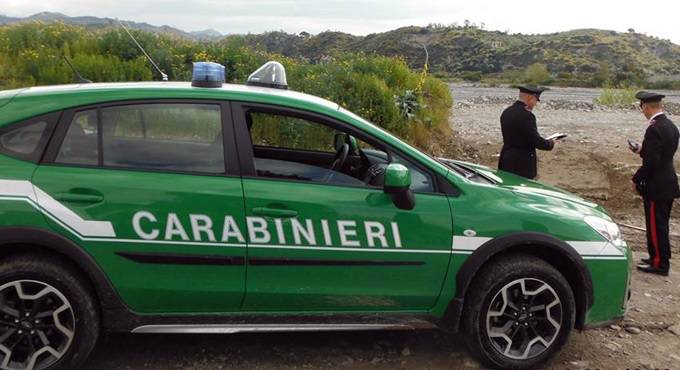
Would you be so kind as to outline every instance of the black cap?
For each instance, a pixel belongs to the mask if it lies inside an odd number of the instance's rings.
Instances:
[[[644,91],[640,91],[634,96],[643,103],[647,103],[660,102],[666,96],[661,94],[653,92]]]
[[[528,85],[519,85],[515,87],[521,91],[519,92],[530,94],[536,96],[537,100],[541,101],[540,100],[540,95],[545,91],[549,89],[547,88],[546,88],[534,85],[526,84]]]

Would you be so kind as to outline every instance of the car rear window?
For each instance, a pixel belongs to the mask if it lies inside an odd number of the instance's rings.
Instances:
[[[100,165],[107,167],[158,170],[162,171],[218,174],[225,173],[221,110],[218,104],[178,103],[150,103],[122,105],[79,112],[75,114],[56,158],[57,163],[71,164]]]
[[[11,125],[0,130],[0,152],[4,154],[16,158],[36,162],[40,160],[55,121],[58,114],[51,114],[34,118],[29,120]]]
[[[222,135],[221,110],[219,105],[203,104],[177,104],[144,104],[112,107],[102,109],[103,159],[104,166],[121,167],[218,174],[224,172],[224,152]]]

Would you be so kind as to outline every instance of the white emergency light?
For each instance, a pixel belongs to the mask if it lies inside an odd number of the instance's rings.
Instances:
[[[225,79],[225,67],[221,64],[210,62],[194,62],[193,67],[192,86],[197,87],[208,87],[210,88],[221,87]]]
[[[285,69],[281,63],[274,61],[269,61],[263,65],[250,75],[247,80],[247,85],[268,87],[282,89],[288,89]]]

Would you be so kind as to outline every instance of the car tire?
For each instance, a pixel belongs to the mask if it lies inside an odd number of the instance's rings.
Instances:
[[[0,261],[0,368],[55,370],[78,369],[88,357],[95,346],[99,336],[100,326],[99,312],[94,303],[93,296],[82,279],[65,263],[51,256],[39,254],[26,254],[7,257]]]
[[[559,351],[567,341],[575,321],[575,299],[570,285],[558,270],[546,262],[530,255],[508,255],[483,267],[470,287],[465,299],[466,304],[463,319],[463,328],[467,335],[466,342],[470,352],[480,361],[491,368],[510,369],[535,368],[543,364]]]

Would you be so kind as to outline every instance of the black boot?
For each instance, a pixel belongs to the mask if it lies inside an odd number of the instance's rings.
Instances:
[[[657,268],[650,265],[637,265],[637,270],[647,273],[655,274],[664,276],[668,276],[669,274],[669,268],[667,267],[665,268],[661,267]]]

